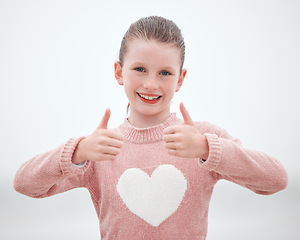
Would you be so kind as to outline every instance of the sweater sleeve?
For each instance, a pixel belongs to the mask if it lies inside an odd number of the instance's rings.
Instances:
[[[22,164],[15,176],[14,183],[14,189],[18,192],[33,198],[41,198],[51,196],[78,187],[84,187],[84,175],[90,164],[89,160],[82,168],[74,166],[71,161],[72,160],[72,156],[77,145],[84,137],[77,138],[72,138],[65,143],[52,150],[45,153],[39,154]]]
[[[288,178],[287,173],[284,167],[277,159],[262,152],[248,149],[243,147],[239,139],[237,139],[228,134],[226,130],[221,129],[215,126],[204,133],[208,141],[209,149],[209,154],[208,159],[204,162],[199,160],[198,162],[201,167],[210,171],[213,171],[219,174],[220,179],[225,179],[231,181],[247,188],[256,193],[266,195],[275,193],[286,188],[288,183]]]

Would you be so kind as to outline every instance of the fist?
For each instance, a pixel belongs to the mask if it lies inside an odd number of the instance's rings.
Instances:
[[[169,154],[175,156],[187,158],[201,158],[206,160],[208,158],[208,154],[209,150],[207,140],[205,136],[199,133],[194,123],[187,110],[181,102],[180,104],[180,110],[183,116],[184,124],[182,125],[171,126],[165,129],[164,132],[163,141],[165,141],[165,146],[167,149]]]
[[[95,161],[114,160],[121,150],[123,143],[123,136],[121,133],[107,128],[108,123],[110,116],[110,109],[107,109],[104,115],[100,124],[92,134],[88,136],[84,139],[80,141],[74,153],[74,156],[72,160],[74,164],[78,164],[86,160]]]

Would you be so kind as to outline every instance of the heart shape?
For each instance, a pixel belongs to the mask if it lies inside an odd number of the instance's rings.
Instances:
[[[125,204],[130,211],[148,223],[155,227],[159,226],[166,219],[176,212],[183,199],[187,186],[187,181],[181,171],[172,165],[161,165],[154,170],[151,176],[140,169],[134,168],[127,169],[121,176],[117,184],[117,191]]]

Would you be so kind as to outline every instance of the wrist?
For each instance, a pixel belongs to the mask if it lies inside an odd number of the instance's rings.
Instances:
[[[72,158],[72,163],[78,165],[79,165],[83,162],[86,161],[86,160],[83,153],[84,153],[83,147],[84,143],[84,139],[80,141],[77,145],[74,151]]]
[[[200,151],[199,158],[205,161],[208,159],[209,153],[209,147],[208,142],[206,136],[200,134],[201,138],[200,136]]]

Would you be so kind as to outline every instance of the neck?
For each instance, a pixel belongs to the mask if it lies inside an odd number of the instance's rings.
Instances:
[[[151,143],[159,141],[162,141],[164,133],[164,129],[170,126],[182,124],[182,120],[181,120],[177,118],[175,113],[172,113],[163,123],[150,127],[141,127],[139,128],[132,125],[128,120],[128,119],[123,122],[119,127],[120,130],[126,140],[135,143]]]
[[[128,120],[132,126],[136,127],[137,128],[145,128],[150,127],[161,124],[162,123],[170,116],[170,111],[166,111],[152,115],[147,115],[141,114],[131,109],[129,115]]]

